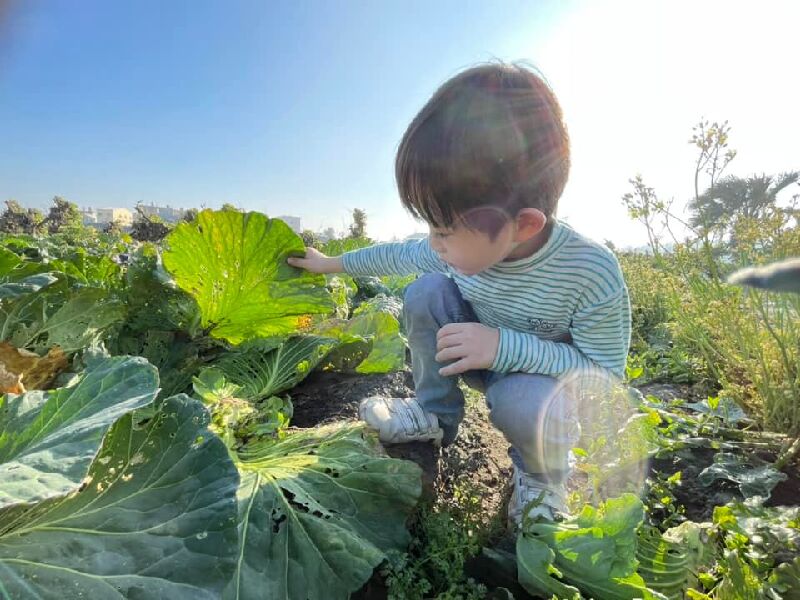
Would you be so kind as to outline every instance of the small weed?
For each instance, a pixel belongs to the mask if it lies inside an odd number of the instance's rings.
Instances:
[[[651,524],[664,530],[677,525],[686,520],[685,513],[685,507],[678,502],[674,492],[677,487],[681,485],[681,470],[671,475],[665,475],[656,471],[647,480],[647,498],[645,502],[645,510]]]
[[[412,530],[413,538],[407,553],[391,555],[388,564],[381,570],[389,589],[389,600],[421,600],[425,598],[436,598],[440,600],[476,600],[486,597],[486,587],[470,578],[464,572],[466,562],[472,557],[479,553],[491,530],[491,526],[485,525],[481,511],[481,501],[475,489],[465,484],[456,485],[447,503],[439,502],[422,506]]]
[[[468,410],[477,406],[485,402],[484,394],[478,390],[470,387],[462,380],[460,380],[459,387],[462,391],[464,395],[466,408]]]

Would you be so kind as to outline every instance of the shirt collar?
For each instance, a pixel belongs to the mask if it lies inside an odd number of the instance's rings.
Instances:
[[[535,267],[539,267],[553,256],[568,239],[570,230],[568,226],[553,218],[553,226],[549,238],[542,247],[530,256],[510,261],[502,261],[493,266],[492,269],[497,269],[504,272],[514,272],[527,271]]]

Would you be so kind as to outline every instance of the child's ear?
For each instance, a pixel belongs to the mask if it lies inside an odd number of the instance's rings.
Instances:
[[[533,208],[524,208],[517,213],[516,222],[516,231],[514,240],[518,242],[523,242],[528,240],[539,234],[545,227],[547,220],[546,215],[540,210]]]

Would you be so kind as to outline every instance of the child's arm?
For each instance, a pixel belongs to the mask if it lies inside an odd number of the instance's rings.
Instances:
[[[351,275],[405,275],[434,272],[447,272],[447,266],[430,247],[427,239],[396,243],[386,243],[348,252],[338,257],[329,257],[312,248],[307,248],[306,258],[290,258],[287,262],[291,265],[317,273],[330,273],[345,272]]]
[[[330,257],[313,248],[306,248],[306,254],[304,258],[296,257],[289,257],[286,262],[292,266],[304,269],[313,273],[340,273],[344,270],[341,256],[334,257]]]
[[[623,378],[630,339],[630,309],[627,291],[624,287],[614,294],[598,303],[583,307],[574,314],[571,330],[573,344],[543,340],[533,334],[500,327],[500,339],[494,362],[489,369],[500,372],[524,372],[560,376],[571,372],[589,370],[601,367],[618,377]]]

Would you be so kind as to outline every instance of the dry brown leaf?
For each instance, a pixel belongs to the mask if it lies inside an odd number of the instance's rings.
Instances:
[[[0,342],[0,391],[20,393],[8,387],[14,387],[13,383],[24,391],[28,389],[48,389],[58,375],[66,369],[68,365],[67,357],[59,347],[54,347],[49,350],[46,356],[41,357],[34,353],[23,349],[19,349],[6,342]]]
[[[22,376],[20,375],[9,372],[1,362],[0,365],[0,393],[15,393],[19,394],[25,392],[25,389],[21,382]]]

